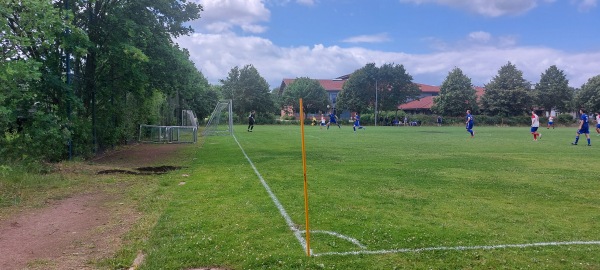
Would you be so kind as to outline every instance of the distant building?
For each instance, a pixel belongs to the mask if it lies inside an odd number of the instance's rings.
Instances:
[[[436,86],[418,83],[414,83],[421,89],[421,93],[417,99],[398,105],[397,109],[414,114],[431,114],[431,108],[434,104],[433,97],[438,96],[440,92],[440,87]],[[327,92],[334,109],[336,108],[337,98],[345,82],[349,79],[350,75],[349,74],[333,79],[316,79]],[[282,94],[286,87],[295,81],[295,79],[283,79],[279,89],[279,94]],[[477,98],[480,99],[484,92],[484,87],[475,87]],[[287,115],[293,115],[293,111],[290,107],[286,109],[282,110],[282,116]]]
[[[403,104],[398,105],[398,109],[402,110],[408,113],[415,114],[430,114],[432,113],[431,109],[434,104],[434,97],[439,95],[440,90],[440,86],[434,86],[416,83],[421,90],[422,94],[416,99]],[[482,87],[475,86],[476,94],[478,101],[483,95],[486,90]]]

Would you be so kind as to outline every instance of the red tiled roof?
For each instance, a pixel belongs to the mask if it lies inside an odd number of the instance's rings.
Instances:
[[[404,104],[399,105],[398,108],[404,110],[426,109],[430,109],[432,107],[433,103],[433,96],[428,96],[415,100]]]
[[[420,89],[422,92],[427,93],[439,93],[440,91],[440,87],[438,86],[427,85],[425,84],[415,83]]]

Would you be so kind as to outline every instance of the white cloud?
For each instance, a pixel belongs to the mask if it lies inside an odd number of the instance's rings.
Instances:
[[[236,27],[246,32],[255,33],[261,33],[266,31],[266,27],[259,24],[270,20],[270,12],[265,6],[262,0],[229,0],[225,1],[221,0],[191,0],[194,2],[199,3],[204,7],[204,12],[201,12],[201,19],[191,24],[196,29],[203,29],[215,33],[219,33],[231,31]]]
[[[572,2],[576,4],[578,8],[578,10],[583,12],[588,11],[596,7],[598,1],[596,0],[572,0]]]
[[[469,39],[472,41],[480,43],[488,43],[491,39],[491,34],[487,32],[479,31],[477,32],[473,32],[469,34]]]
[[[414,77],[414,81],[427,84],[438,85],[442,83],[449,71],[456,67],[461,68],[466,75],[470,77],[475,85],[482,85],[489,82],[497,73],[500,67],[509,61],[524,73],[524,78],[534,83],[539,81],[539,77],[550,65],[555,65],[566,73],[571,86],[579,87],[590,78],[600,74],[600,51],[585,53],[570,53],[546,47],[501,47],[495,44],[458,46],[442,51],[425,54],[411,54],[371,50],[359,47],[344,48],[337,46],[326,46],[319,44],[312,46],[280,47],[263,38],[250,36],[243,37],[230,33],[225,34],[196,34],[179,38],[175,41],[190,51],[191,58],[202,73],[214,84],[225,78],[233,66],[242,67],[251,63],[269,83],[272,88],[279,86],[283,78],[308,77],[318,79],[333,78],[350,73],[371,62],[381,65],[385,63],[403,64],[409,73]]]
[[[493,17],[508,15],[517,15],[522,14],[536,7],[539,2],[553,2],[556,0],[401,0],[399,2],[421,4],[432,3],[464,9],[483,15]]]
[[[381,34],[369,35],[363,35],[351,37],[343,40],[343,42],[350,43],[378,43],[390,41],[389,35],[386,33],[379,33]]]
[[[298,3],[302,5],[310,6],[314,6],[316,4],[316,0],[297,0],[297,4]]]

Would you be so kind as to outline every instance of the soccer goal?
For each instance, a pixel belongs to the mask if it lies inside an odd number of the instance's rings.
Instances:
[[[233,119],[232,104],[232,100],[226,100],[224,101],[219,101],[214,110],[208,119],[207,123],[202,135],[206,136],[223,135],[231,135],[233,131]]]
[[[149,125],[140,125],[138,141],[144,143],[196,143],[197,141],[198,131],[197,118],[192,110],[182,110],[182,126],[171,126]]]

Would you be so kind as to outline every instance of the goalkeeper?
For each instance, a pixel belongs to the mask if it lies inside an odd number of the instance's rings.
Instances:
[[[253,109],[250,114],[248,118],[249,125],[248,126],[248,132],[252,132],[254,126],[255,120],[255,112]]]

